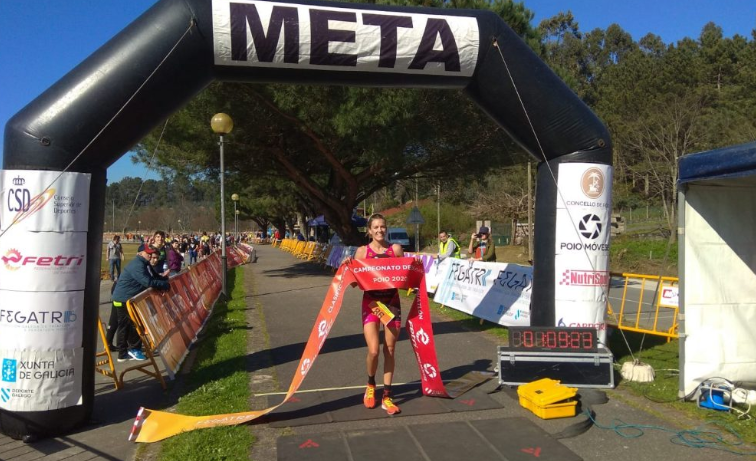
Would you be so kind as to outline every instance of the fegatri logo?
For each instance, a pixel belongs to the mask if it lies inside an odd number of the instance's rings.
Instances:
[[[5,403],[9,401],[11,397],[10,390],[5,388],[0,388],[0,400]]]
[[[592,167],[584,172],[581,178],[581,189],[585,196],[591,199],[596,199],[601,196],[604,190],[605,182],[604,175],[600,168]]]
[[[5,255],[0,257],[6,269],[10,271],[15,271],[23,267],[31,267],[35,269],[45,268],[49,267],[54,268],[74,267],[81,266],[84,260],[84,255],[75,256],[71,255],[39,256],[33,255],[24,256],[16,248],[12,248],[7,251]]]

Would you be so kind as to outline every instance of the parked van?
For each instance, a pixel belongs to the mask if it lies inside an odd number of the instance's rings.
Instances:
[[[388,228],[387,233],[387,239],[390,243],[395,244],[400,244],[404,250],[408,251],[412,251],[412,249],[407,231],[405,228]]]

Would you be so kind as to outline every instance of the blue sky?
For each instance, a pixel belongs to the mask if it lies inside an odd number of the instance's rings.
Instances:
[[[2,128],[11,117],[156,2],[152,0],[0,0],[0,121]],[[697,38],[702,28],[707,22],[712,21],[722,27],[726,36],[740,34],[749,37],[756,24],[756,2],[749,0],[527,0],[524,5],[535,13],[534,25],[562,11],[571,10],[582,31],[586,32],[596,28],[604,28],[616,22],[637,40],[650,31],[657,34],[668,44],[686,37]],[[157,178],[157,174],[132,164],[127,153],[108,170],[109,181],[117,181],[126,176]]]

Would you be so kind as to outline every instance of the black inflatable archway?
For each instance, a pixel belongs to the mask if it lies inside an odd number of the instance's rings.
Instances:
[[[340,3],[295,3],[242,0],[162,0],[12,118],[5,127],[4,170],[62,170],[76,158],[69,171],[90,173],[86,282],[83,295],[83,367],[81,373],[81,399],[78,405],[43,411],[9,411],[0,403],[0,431],[12,436],[62,434],[89,419],[94,401],[94,361],[99,298],[101,239],[103,230],[106,169],[157,125],[215,79],[257,82],[282,82],[397,87],[426,87],[462,89],[522,146],[538,160],[546,159],[556,175],[565,163],[612,165],[611,142],[603,124],[496,14],[486,11],[389,7]],[[533,325],[555,325],[555,250],[557,242],[557,188],[544,161],[538,169],[534,276],[531,321]],[[609,217],[601,216],[605,230]],[[528,118],[521,107],[520,97],[526,107]],[[606,260],[598,268],[608,270]]]

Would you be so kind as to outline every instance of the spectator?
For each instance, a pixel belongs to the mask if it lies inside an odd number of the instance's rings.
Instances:
[[[306,240],[304,236],[301,231],[297,231],[296,237],[298,241],[304,241]]]
[[[179,246],[179,250],[184,261],[185,260],[186,260],[188,255],[187,255],[189,244],[189,240],[187,236],[183,236],[181,240],[181,242]]]
[[[437,258],[438,262],[442,261],[448,257],[459,258],[460,256],[460,246],[458,242],[445,231],[439,232],[439,252]]]
[[[155,288],[161,290],[167,290],[170,286],[167,281],[158,279],[149,270],[151,255],[157,254],[157,250],[149,246],[140,251],[137,255],[125,268],[112,294],[112,307],[117,313],[118,325],[116,337],[116,344],[118,351],[118,362],[123,362],[129,360],[147,360],[141,350],[142,344],[135,327],[127,311],[126,301],[148,288]]]
[[[471,259],[475,261],[496,262],[495,246],[491,240],[489,227],[481,226],[477,234],[472,234],[468,250]]]
[[[109,263],[109,271],[111,279],[115,282],[121,274],[121,263],[124,258],[123,250],[120,241],[120,235],[114,235],[111,242],[109,242],[107,249],[107,256]]]
[[[183,257],[180,252],[180,243],[178,240],[174,239],[171,244],[167,251],[167,263],[169,271],[170,276],[177,275],[181,271],[184,258]]]
[[[190,239],[188,246],[189,262],[189,266],[196,264],[197,260],[199,246],[197,241],[194,238]]]

